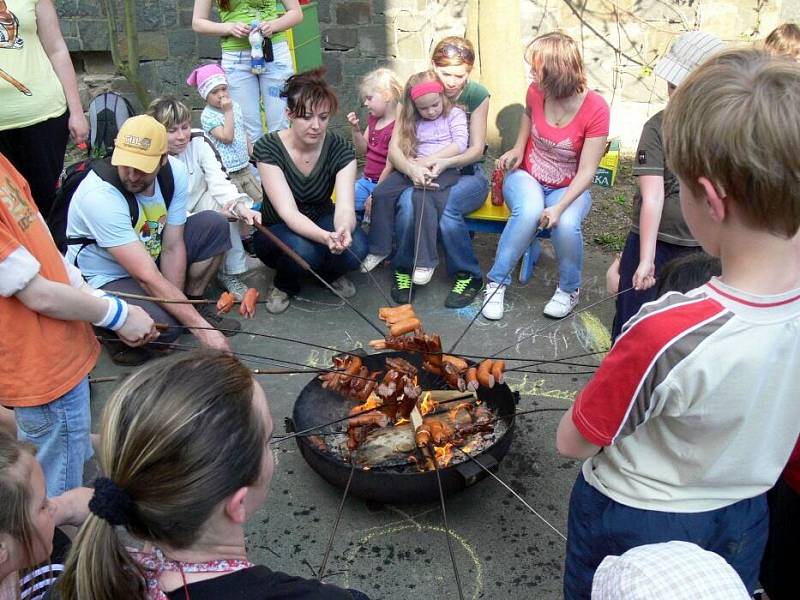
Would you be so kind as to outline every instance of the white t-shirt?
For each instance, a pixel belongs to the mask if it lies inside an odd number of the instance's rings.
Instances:
[[[127,201],[121,192],[92,172],[88,174],[75,191],[69,207],[66,233],[68,237],[89,237],[97,241],[80,250],[80,245],[70,245],[67,252],[67,260],[73,264],[79,251],[77,264],[87,281],[96,289],[112,281],[130,276],[123,267],[119,265],[107,249],[138,241],[142,242],[154,260],[160,255],[163,230],[166,224],[177,226],[183,225],[187,218],[187,207],[188,174],[184,165],[177,159],[169,157],[174,179],[174,194],[167,211],[158,181],[155,182],[155,190],[152,196],[135,195],[139,208],[139,217],[135,227],[131,226],[131,217]]]
[[[773,296],[755,296],[730,287],[716,279],[687,294],[671,293],[647,305],[629,322],[591,381],[575,400],[572,420],[585,439],[605,448],[583,464],[583,474],[588,483],[613,500],[635,508],[673,512],[697,512],[717,509],[765,492],[776,482],[797,440],[800,427],[800,289]]]

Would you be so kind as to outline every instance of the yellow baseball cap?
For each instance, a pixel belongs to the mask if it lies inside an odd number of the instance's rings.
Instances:
[[[154,173],[160,165],[161,157],[167,153],[167,133],[165,127],[151,116],[145,115],[131,117],[124,122],[117,135],[111,161],[112,165],[132,167],[146,173]]]

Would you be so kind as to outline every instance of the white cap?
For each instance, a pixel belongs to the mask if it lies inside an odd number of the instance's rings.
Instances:
[[[607,556],[601,563],[595,573],[592,588],[591,600],[752,600],[744,585],[732,567],[719,555],[702,549],[693,543],[678,541],[645,545],[630,549],[621,556]]]
[[[678,87],[688,74],[710,57],[724,49],[725,45],[719,38],[711,34],[700,31],[691,31],[678,36],[673,42],[667,54],[659,60],[654,70],[654,74],[664,79],[669,83]]]

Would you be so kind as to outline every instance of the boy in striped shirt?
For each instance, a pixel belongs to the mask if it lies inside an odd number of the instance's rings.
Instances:
[[[800,361],[800,250],[795,239],[800,223],[800,121],[800,64],[787,60],[776,60],[759,50],[732,50],[715,56],[690,75],[674,93],[665,112],[663,131],[668,165],[679,179],[682,213],[692,233],[708,253],[721,259],[722,275],[686,294],[670,293],[644,306],[628,324],[593,378],[562,419],[557,432],[557,448],[563,455],[587,459],[574,486],[570,504],[564,588],[567,599],[590,598],[592,575],[603,558],[643,544],[684,540],[721,555],[732,565],[752,594],[757,584],[759,563],[767,536],[767,509],[764,493],[776,482],[800,433],[800,406],[796,376]]]

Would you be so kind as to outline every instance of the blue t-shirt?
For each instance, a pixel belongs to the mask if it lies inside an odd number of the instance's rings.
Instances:
[[[218,127],[224,127],[225,116],[223,112],[209,105],[204,108],[201,115],[201,125],[204,131],[212,141],[220,154],[224,165],[228,172],[235,172],[248,166],[249,160],[246,131],[242,112],[238,103],[233,100],[234,130],[233,140],[229,145],[212,136],[211,131]]]
[[[66,235],[72,237],[90,237],[98,242],[81,249],[77,264],[84,276],[92,287],[99,288],[112,281],[130,276],[105,248],[121,246],[138,240],[144,245],[154,260],[160,255],[163,230],[166,224],[177,226],[183,225],[187,218],[188,173],[185,166],[177,159],[169,157],[175,184],[174,195],[167,210],[157,179],[153,196],[135,195],[139,208],[139,217],[135,227],[131,227],[131,217],[127,202],[121,192],[91,171],[75,191],[69,206]],[[66,257],[72,265],[81,245],[70,245]]]

